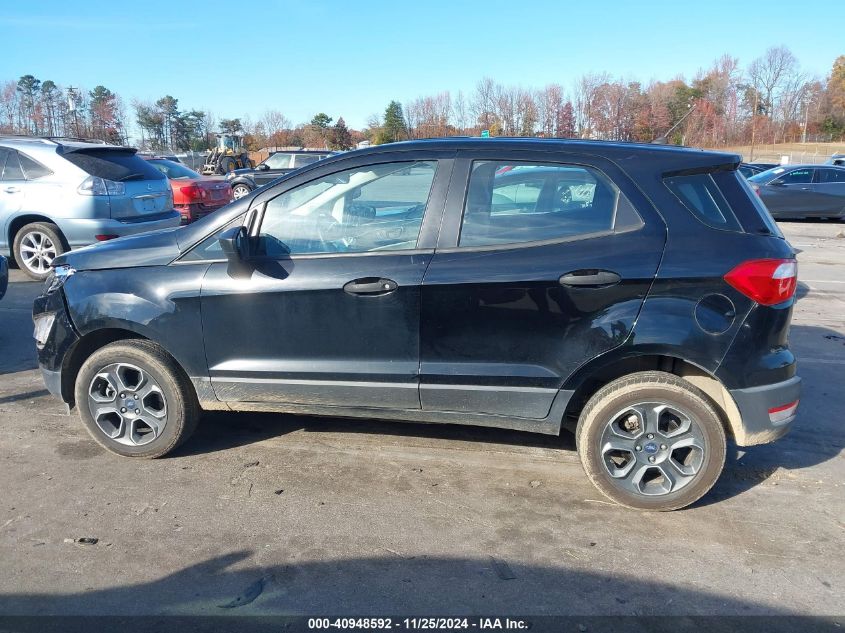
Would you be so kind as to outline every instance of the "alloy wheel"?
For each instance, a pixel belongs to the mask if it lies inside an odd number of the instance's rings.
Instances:
[[[238,199],[250,194],[250,190],[245,186],[241,185],[236,185],[233,190],[233,198]]]
[[[52,239],[46,234],[40,231],[32,231],[25,234],[22,239],[20,245],[20,251],[23,263],[30,271],[39,274],[45,274],[49,269],[53,261],[57,255],[57,249]]]
[[[88,389],[88,403],[89,409],[98,428],[109,438],[121,444],[132,446],[140,446],[151,442],[161,435],[167,421],[167,401],[162,389],[150,373],[135,365],[124,363],[112,363],[102,368],[93,378]]]
[[[603,431],[600,443],[601,461],[616,486],[639,495],[657,496],[676,492],[691,483],[701,470],[705,459],[705,440],[701,427],[692,415],[675,406],[659,402],[644,402],[627,407],[610,418]]]

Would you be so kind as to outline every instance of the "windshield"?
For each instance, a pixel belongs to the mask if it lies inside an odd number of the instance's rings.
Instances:
[[[169,160],[159,159],[156,159],[147,161],[152,165],[169,179],[176,180],[198,179],[202,177],[196,172],[181,164]]]
[[[778,166],[759,173],[747,179],[749,182],[760,183],[765,183],[782,174],[785,172],[785,167]]]

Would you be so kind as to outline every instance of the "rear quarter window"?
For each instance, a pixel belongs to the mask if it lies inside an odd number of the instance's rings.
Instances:
[[[90,175],[114,181],[145,180],[161,180],[167,177],[153,166],[130,150],[102,149],[101,148],[70,151],[63,153],[63,157]]]
[[[666,177],[664,183],[687,209],[699,220],[710,227],[725,230],[742,232],[742,229],[730,206],[710,173]]]

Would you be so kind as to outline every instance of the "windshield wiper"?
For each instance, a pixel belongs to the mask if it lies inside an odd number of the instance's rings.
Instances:
[[[133,173],[119,179],[118,182],[123,182],[131,180],[142,180],[146,177],[140,173]]]

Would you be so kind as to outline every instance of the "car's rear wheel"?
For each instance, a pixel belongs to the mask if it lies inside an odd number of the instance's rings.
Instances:
[[[247,185],[243,184],[236,184],[232,190],[234,199],[239,199],[250,194],[251,190]]]
[[[159,346],[149,341],[134,340],[112,343],[94,352],[81,367],[76,381],[75,398],[82,420],[95,440],[111,452],[130,457],[155,458],[165,455],[184,441],[194,432],[199,416],[199,407],[192,387],[173,359]]]
[[[704,393],[687,381],[670,373],[651,371],[635,373],[613,381],[602,388],[588,401],[580,416],[576,432],[576,440],[581,460],[588,477],[605,496],[622,505],[643,510],[674,510],[690,505],[707,493],[717,480],[723,468],[726,454],[726,438],[719,415]]]
[[[16,233],[13,246],[15,259],[21,270],[31,278],[40,281],[45,279],[49,273],[53,260],[66,251],[60,234],[56,226],[48,223],[36,222],[24,226]]]

